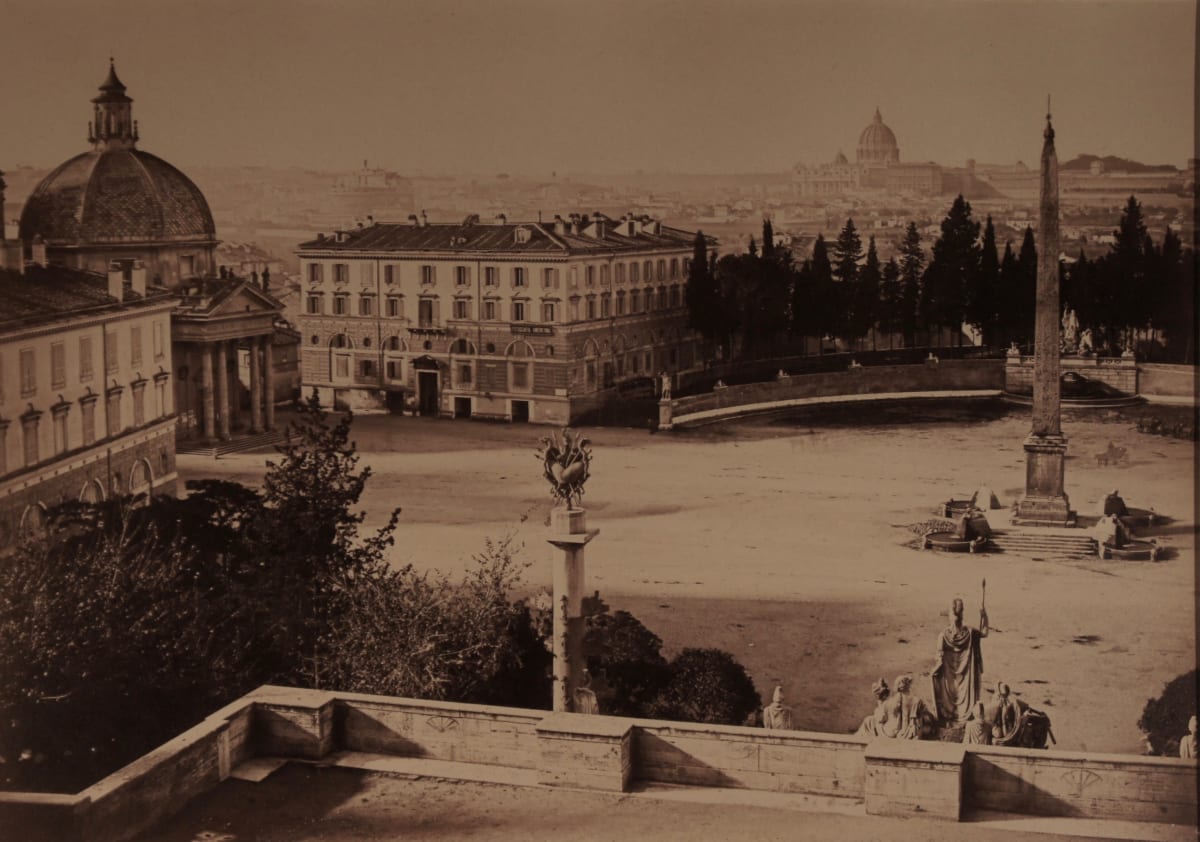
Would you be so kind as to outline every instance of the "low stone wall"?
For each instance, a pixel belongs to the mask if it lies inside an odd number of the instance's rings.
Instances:
[[[541,785],[628,792],[634,780],[694,786],[744,789],[846,799],[863,804],[868,814],[959,819],[965,807],[1039,816],[1070,816],[1186,824],[1196,822],[1197,763],[1193,760],[1089,754],[891,740],[866,741],[853,736],[586,715],[264,686],[78,795],[0,793],[0,828],[13,838],[38,842],[124,842],[181,809],[185,804],[228,777],[237,765],[256,756],[318,761],[339,750],[536,770]]]
[[[1139,394],[1139,367],[1133,357],[1096,357],[1062,356],[1060,360],[1060,374],[1074,373],[1088,379],[1104,383],[1128,395]],[[1034,357],[1012,355],[1007,358],[1005,369],[1005,390],[1017,393],[1031,393],[1033,381]]]
[[[713,787],[726,787],[862,799],[864,792],[864,740],[855,737],[795,731],[770,731],[759,728],[635,720],[634,755],[634,775],[640,780]]]
[[[1197,391],[1196,366],[1142,363],[1138,365],[1139,377],[1139,394],[1151,402],[1160,401],[1169,402],[1190,403],[1196,399]]]
[[[967,754],[964,785],[965,801],[971,807],[1030,815],[1086,817],[1195,825],[1197,821],[1197,762],[1166,758],[1012,749],[1000,747],[971,747]]]
[[[836,372],[789,376],[766,382],[746,384],[717,389],[710,393],[676,399],[672,403],[673,425],[680,426],[702,420],[770,409],[792,400],[837,396],[876,395],[946,391],[1000,390],[1004,387],[1005,369],[1004,360],[946,360],[915,365],[871,366]]]

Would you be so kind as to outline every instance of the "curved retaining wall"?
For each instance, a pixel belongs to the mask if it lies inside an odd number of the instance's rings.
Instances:
[[[1190,404],[1196,400],[1197,379],[1195,366],[1148,363],[1138,363],[1139,381],[1139,394],[1150,402]]]
[[[946,360],[915,365],[873,366],[838,372],[790,376],[771,381],[726,387],[707,394],[681,398],[671,401],[671,427],[678,428],[729,418],[811,404],[855,400],[875,400],[932,397],[944,392],[947,396],[972,397],[999,394],[1005,383],[1005,365],[1003,360]]]

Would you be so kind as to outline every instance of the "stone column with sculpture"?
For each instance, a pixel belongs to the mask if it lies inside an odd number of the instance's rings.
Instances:
[[[585,674],[583,650],[585,623],[582,608],[585,569],[584,548],[599,532],[586,527],[586,512],[580,504],[584,486],[590,474],[590,441],[565,428],[560,435],[543,436],[537,453],[557,504],[551,513],[548,542],[554,549],[552,558],[553,570],[552,640],[553,668],[553,710],[557,712],[580,712],[586,707],[577,703]]]

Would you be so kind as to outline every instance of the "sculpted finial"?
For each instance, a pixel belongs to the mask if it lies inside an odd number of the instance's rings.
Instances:
[[[577,506],[581,501],[584,485],[590,474],[591,453],[589,440],[565,428],[561,431],[561,441],[557,434],[540,438],[541,446],[536,452],[543,465],[544,475],[551,485],[551,494],[570,509],[573,500]]]

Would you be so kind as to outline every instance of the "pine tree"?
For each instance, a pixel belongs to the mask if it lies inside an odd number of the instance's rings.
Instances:
[[[894,334],[903,329],[903,314],[904,300],[900,266],[893,256],[883,267],[881,278],[879,330],[889,334],[889,348],[894,346]]]
[[[837,284],[834,279],[833,271],[826,244],[822,235],[818,234],[813,249],[811,261],[811,280],[813,292],[811,306],[813,325],[812,333],[819,338],[825,335],[831,335],[835,332],[838,318]]]
[[[983,344],[990,346],[997,342],[1000,287],[1000,267],[994,228],[990,214],[986,220],[978,270],[976,280],[967,290],[967,311],[968,321],[981,331]]]
[[[696,330],[710,343],[724,337],[728,332],[724,324],[719,290],[709,265],[707,251],[707,241],[702,232],[698,231],[694,240],[693,253],[685,289],[685,300],[689,314],[689,326]]]
[[[762,227],[762,257],[769,260],[775,256],[775,248],[773,227],[769,217],[764,217]]]
[[[757,245],[753,236],[751,235],[749,239],[748,254],[752,257],[757,257],[759,253]]]
[[[1018,334],[1024,344],[1032,343],[1035,337],[1037,270],[1038,256],[1032,226],[1026,226],[1021,247],[1017,261],[1019,272],[1019,282],[1016,292],[1016,303]]]
[[[925,309],[933,325],[952,330],[956,336],[956,345],[961,343],[961,325],[965,318],[968,291],[974,285],[979,267],[979,223],[971,219],[971,205],[959,194],[941,225],[941,236],[934,242],[932,259],[926,273],[925,296]]]
[[[921,290],[924,272],[925,256],[921,243],[921,237],[915,222],[910,222],[907,227],[904,239],[901,245],[900,277],[902,290],[900,310],[897,319],[906,347],[915,347],[916,331],[921,322],[919,318],[919,306],[922,299]]]
[[[851,305],[848,315],[848,325],[850,337],[856,341],[862,337],[874,327],[879,309],[879,302],[881,278],[881,269],[874,238],[870,237],[865,262],[859,271],[851,291]]]
[[[1006,345],[1022,338],[1020,329],[1022,316],[1020,305],[1021,273],[1017,258],[1013,251],[1011,241],[1006,241],[1005,252],[1000,264],[1000,294],[998,300],[999,310],[998,314],[999,338],[1000,342]]]

